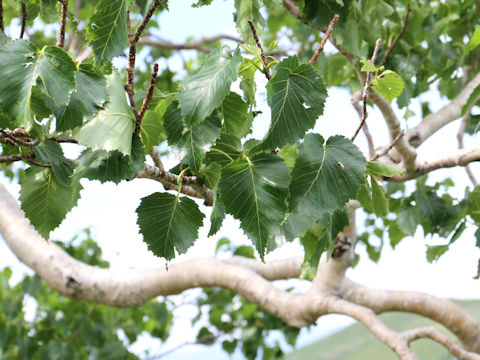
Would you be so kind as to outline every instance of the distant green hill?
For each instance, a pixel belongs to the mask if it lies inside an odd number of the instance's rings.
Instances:
[[[360,324],[356,323],[341,331],[335,333],[323,339],[302,348],[298,349],[287,355],[288,360],[394,360],[398,359],[387,346],[383,344],[372,335]],[[381,320],[388,326],[396,331],[403,331],[414,328],[434,325],[444,333],[448,333],[443,326],[439,325],[432,321],[417,315],[396,312],[398,313],[389,313],[380,315]],[[421,360],[450,360],[454,358],[439,344],[429,339],[423,339],[412,342],[412,348]],[[480,320],[480,300],[473,300],[471,301],[455,301],[467,311],[474,319]]]

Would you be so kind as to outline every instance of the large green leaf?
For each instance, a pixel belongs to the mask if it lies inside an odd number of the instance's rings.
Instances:
[[[20,200],[22,209],[29,220],[41,236],[48,240],[50,231],[54,229],[60,224],[67,214],[76,204],[80,196],[80,191],[82,187],[77,181],[70,184],[64,184],[58,180],[52,169],[36,167],[33,167],[26,170],[21,182]]]
[[[265,139],[260,146],[260,149],[274,149],[282,146],[286,144],[291,144],[302,138],[308,130],[314,126],[317,119],[323,112],[325,100],[328,95],[321,76],[314,68],[311,64],[299,64],[296,56],[292,56],[283,60],[277,67],[274,75],[267,85],[267,97],[268,103],[271,108],[271,124]]]
[[[92,120],[79,129],[76,135],[78,142],[89,147],[93,150],[119,151],[126,155],[131,155],[132,134],[135,126],[135,117],[130,107],[127,102],[123,85],[119,75],[116,71],[107,77],[107,88],[109,95],[109,101],[103,110]]]
[[[51,106],[56,118],[56,131],[63,131],[72,129],[83,124],[83,122],[92,119],[94,115],[98,112],[108,97],[106,86],[106,80],[103,75],[95,73],[90,63],[84,61],[79,67],[76,77],[76,90],[72,93],[67,105],[57,107],[51,104]]]
[[[214,112],[202,123],[184,128],[184,120],[177,102],[173,102],[169,107],[166,112],[164,120],[164,125],[169,144],[175,147],[185,154],[184,162],[188,164],[192,171],[198,171],[205,157],[205,153],[219,135],[221,124],[218,112]]]
[[[31,107],[33,87],[38,83],[41,91],[50,101],[59,106],[68,103],[70,93],[75,89],[75,76],[76,66],[70,57],[64,50],[54,46],[46,46],[39,51],[32,43],[21,40],[9,42],[0,47],[0,108],[16,118],[19,126],[24,126],[27,131],[31,130],[34,124],[34,113]]]
[[[225,46],[211,52],[207,57],[198,72],[180,83],[178,98],[181,108],[187,124],[193,124],[198,123],[205,119],[213,110],[220,106],[223,100],[230,90],[230,86],[237,78],[242,58],[238,48],[232,56],[229,46]]]
[[[123,51],[128,45],[127,14],[128,0],[101,0],[96,4],[95,13],[90,19],[87,29],[87,39],[94,52],[98,67],[109,61],[115,56],[121,55]]]
[[[98,180],[102,183],[109,181],[118,184],[120,181],[133,178],[137,171],[143,169],[145,158],[145,154],[143,145],[138,135],[133,134],[132,141],[132,147],[131,156],[127,156],[118,151],[114,151],[108,152],[104,150],[97,150],[93,151],[89,149],[84,150],[77,160],[78,164],[75,171],[75,177],[78,179],[83,178],[87,178],[91,180]]]
[[[356,197],[359,187],[365,183],[365,175],[366,161],[359,149],[349,140],[341,136],[330,137],[325,144],[323,137],[317,134],[308,134],[303,142],[299,147],[299,153],[292,171],[289,189],[290,194],[289,205],[291,211],[296,211],[300,213],[321,215],[325,212],[334,210],[344,206],[347,201]]]
[[[175,250],[180,254],[185,253],[190,246],[192,246],[198,235],[198,230],[203,222],[204,214],[200,212],[197,204],[192,200],[186,197],[180,198],[174,195],[166,193],[155,193],[141,199],[141,203],[137,209],[138,218],[137,223],[148,247],[156,256],[163,257],[169,260],[175,257]]]
[[[35,153],[37,161],[44,164],[51,164],[53,171],[57,178],[61,183],[66,184],[69,182],[69,178],[72,174],[74,165],[72,161],[64,157],[63,151],[61,147],[58,143],[50,141],[46,141],[40,144],[33,149]]]
[[[219,185],[219,194],[226,210],[241,221],[241,227],[254,243],[262,259],[268,243],[279,229],[286,212],[286,205],[287,189],[289,169],[280,157],[270,154],[259,154],[251,159],[244,157],[229,164],[223,169]]]

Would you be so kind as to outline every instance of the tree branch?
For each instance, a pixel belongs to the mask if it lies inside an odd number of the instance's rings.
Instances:
[[[328,27],[323,38],[320,43],[317,49],[314,53],[309,61],[310,64],[315,64],[316,60],[323,50],[326,43],[335,25],[339,18],[339,14],[335,14],[331,21],[330,22]]]
[[[33,153],[28,153],[30,154],[26,154],[6,155],[0,155],[0,163],[8,163],[25,160],[28,161],[32,160],[35,158],[35,154]]]
[[[445,347],[455,358],[462,360],[480,360],[480,355],[469,352],[461,348],[457,345],[447,336],[443,334],[434,327],[426,327],[414,329],[401,333],[402,338],[408,343],[423,338],[429,338],[439,343]]]
[[[380,110],[385,120],[391,136],[392,142],[402,131],[399,120],[396,115],[390,103],[379,94],[372,89],[369,92],[369,97]],[[406,136],[402,136],[395,145],[394,147],[398,152],[403,161],[403,164],[407,171],[415,171],[415,161],[417,154],[414,148],[406,141]]]
[[[264,50],[259,39],[256,29],[252,21],[248,20],[249,25],[251,29],[253,37],[255,41],[257,46],[260,50],[261,54],[261,58],[264,65],[265,70],[264,72],[267,79],[268,80],[272,79],[268,69],[268,61]]]
[[[457,136],[458,143],[459,149],[463,149],[464,148],[463,139],[464,135],[471,112],[473,105],[477,101],[474,101],[465,114],[462,118],[461,124],[458,131]],[[478,183],[471,170],[469,164],[465,165],[465,170],[469,178],[473,185],[477,187]]]
[[[179,176],[153,166],[145,164],[144,169],[136,174],[136,178],[147,178],[154,179],[163,183],[166,182],[176,186],[175,190],[179,189],[177,188],[178,181],[182,182],[181,192],[187,195],[205,199],[205,205],[212,206],[213,202],[213,191],[200,182],[200,180],[195,176],[182,176],[180,181]]]
[[[414,170],[408,171],[402,176],[388,178],[389,181],[402,182],[408,180],[413,179],[438,169],[459,166],[465,166],[472,162],[480,161],[480,148],[476,148],[472,149],[459,149],[457,152],[444,157],[431,160],[426,160],[422,162],[416,162]]]
[[[480,353],[480,327],[477,321],[469,315],[458,305],[450,301],[432,296],[424,293],[411,291],[393,291],[369,288],[356,283],[348,279],[343,282],[340,294],[345,299],[354,303],[370,308],[376,313],[380,313],[392,311],[400,311],[413,313],[427,317],[442,324],[453,333],[462,343],[467,350]]]
[[[21,25],[20,39],[24,39],[23,38],[26,28],[26,23],[28,12],[28,11],[24,2],[22,2],[21,5],[22,18]]]
[[[139,112],[138,118],[136,119],[136,123],[135,134],[140,135],[142,120],[145,114],[152,99],[156,83],[159,68],[157,63],[155,63],[153,69],[149,86],[141,108]]]
[[[68,0],[58,0],[61,4],[60,26],[58,41],[56,42],[56,46],[62,48],[64,47],[65,33],[66,24],[66,20],[68,4]]]
[[[163,2],[163,0],[156,0],[152,2],[152,3],[148,11],[136,30],[133,36],[129,36],[129,51],[128,62],[126,67],[127,77],[127,81],[125,87],[126,92],[127,92],[131,108],[135,115],[137,122],[139,118],[139,113],[136,107],[134,96],[134,74],[137,48],[140,37],[154,13],[161,5]]]
[[[425,117],[421,123],[407,132],[405,138],[411,146],[417,147],[421,145],[425,140],[436,132],[441,128],[451,122],[461,117],[461,110],[476,87],[480,85],[480,74],[477,74],[463,89],[458,96],[447,105],[441,108],[440,110]]]
[[[375,153],[375,155],[371,156],[371,157],[370,161],[374,161],[381,157],[386,155],[396,144],[400,139],[400,138],[404,136],[405,134],[404,130],[402,130],[390,144],[391,145],[386,146],[382,151]]]
[[[203,47],[203,45],[221,40],[223,39],[235,41],[239,43],[243,43],[242,39],[226,34],[221,34],[215,36],[203,38],[199,40],[181,44],[171,42],[167,40],[147,38],[143,38],[139,39],[139,44],[144,45],[154,46],[160,48],[170,49],[175,50],[197,50],[202,52],[207,53],[211,51],[211,49]]]
[[[368,116],[367,111],[367,101],[368,93],[370,86],[370,82],[371,72],[367,72],[366,74],[364,87],[362,96],[363,102],[363,108],[362,115],[359,127],[357,129],[351,139],[352,143],[354,141],[360,130],[363,126],[365,123],[367,116]],[[382,42],[381,39],[377,39],[370,63],[374,64],[378,53],[379,48]]]
[[[5,30],[4,26],[3,9],[4,11],[3,6],[3,0],[0,0],[0,30],[4,32]]]

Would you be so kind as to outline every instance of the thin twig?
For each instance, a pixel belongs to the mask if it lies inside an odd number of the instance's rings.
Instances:
[[[405,31],[409,21],[409,15],[411,11],[410,5],[408,5],[407,11],[405,16],[404,23],[401,30],[400,31],[392,43],[388,48],[385,53],[381,62],[380,61],[380,66],[384,65],[389,55],[395,46],[396,46],[400,39],[403,35]]]
[[[361,121],[359,126],[352,137],[351,140],[353,142],[358,134],[360,130],[363,126],[365,122],[368,115],[367,112],[367,100],[368,90],[370,86],[370,81],[371,73],[367,72],[362,98],[363,98],[363,111]],[[374,51],[372,57],[370,61],[373,65],[374,64],[378,53],[379,48],[382,42],[380,38],[376,42]]]
[[[1,31],[5,31],[4,27],[3,10],[3,0],[0,0],[0,29]]]
[[[261,52],[261,58],[263,63],[265,67],[265,75],[268,80],[272,79],[270,73],[269,75],[268,64],[268,60],[264,50],[259,39],[256,29],[252,21],[248,19],[248,22],[252,31],[253,36],[257,45]]]
[[[127,77],[127,81],[125,87],[129,99],[130,105],[137,121],[139,117],[139,113],[136,107],[134,96],[134,75],[136,55],[137,48],[140,37],[154,13],[161,5],[163,2],[163,0],[155,0],[150,7],[150,8],[140,24],[136,30],[134,35],[129,38],[129,50],[128,63],[126,67]]]
[[[0,155],[0,163],[9,163],[24,160],[30,160],[34,159],[35,155],[34,153],[28,153],[30,154],[26,154],[6,155]]]
[[[405,135],[405,131],[403,129],[395,138],[387,148],[386,148],[382,151],[374,155],[370,160],[370,161],[374,161],[383,156],[387,154],[396,144],[400,139],[401,137]]]
[[[24,33],[25,33],[27,16],[28,15],[28,11],[24,2],[23,1],[21,5],[22,17],[21,30],[20,35],[20,39],[23,39]]]
[[[59,36],[57,42],[56,41],[56,46],[62,48],[64,47],[65,34],[66,22],[68,4],[68,0],[58,0],[61,4],[60,26]]]
[[[471,111],[476,101],[474,101],[465,114],[462,118],[462,119],[459,130],[457,136],[458,144],[459,149],[463,149],[464,147],[463,139],[467,124],[470,117]],[[466,172],[474,187],[478,185],[478,183],[469,165],[468,164],[464,167]]]
[[[0,134],[14,142],[18,145],[22,145],[28,147],[32,147],[37,145],[41,142],[37,139],[33,140],[34,141],[28,141],[21,138],[25,136],[16,136],[14,135],[14,131],[0,129]]]
[[[156,80],[159,68],[157,63],[154,64],[154,65],[148,90],[143,102],[142,106],[139,112],[139,115],[136,121],[136,126],[135,130],[136,134],[140,134],[142,120],[150,103],[152,99],[156,83]]]
[[[150,148],[150,155],[156,167],[160,169],[161,170],[165,170],[164,166],[157,148],[155,146],[152,146],[151,150]]]
[[[239,43],[243,43],[243,39],[226,34],[222,34],[214,36],[202,38],[201,40],[194,41],[187,43],[174,43],[170,41],[161,39],[147,38],[141,38],[138,43],[142,45],[147,45],[154,46],[160,48],[170,49],[175,50],[195,50],[207,53],[211,51],[211,48],[207,48],[203,46],[203,45],[218,41],[223,39],[227,40],[231,40]]]
[[[331,21],[330,22],[328,27],[325,33],[325,35],[319,45],[317,49],[309,61],[309,63],[313,65],[316,61],[318,57],[323,50],[326,43],[335,25],[339,18],[339,14],[335,14]]]
[[[367,140],[369,152],[369,158],[373,157],[375,152],[375,148],[373,138],[369,130],[368,126],[366,122],[364,122],[363,128],[364,134]],[[357,112],[359,118],[361,121],[362,115],[362,108],[359,103],[360,100],[362,96],[362,91],[359,90],[352,95],[351,102],[353,106]]]

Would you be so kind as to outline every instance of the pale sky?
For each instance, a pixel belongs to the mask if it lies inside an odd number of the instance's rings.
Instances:
[[[439,240],[424,239],[422,231],[418,230],[415,237],[403,240],[394,252],[386,242],[380,261],[376,264],[369,260],[363,247],[356,248],[362,259],[357,267],[349,270],[348,275],[351,279],[368,286],[390,289],[416,290],[439,296],[453,298],[479,298],[480,283],[472,278],[475,274],[480,251],[475,245],[472,229],[467,229],[464,234],[437,263],[427,264],[425,254],[425,244],[445,243]],[[135,210],[144,196],[163,189],[161,184],[147,179],[138,179],[129,182],[101,184],[97,181],[82,181],[84,188],[79,202],[59,228],[52,233],[52,238],[66,240],[87,226],[93,228],[93,236],[102,248],[105,258],[109,260],[113,268],[128,267],[164,267],[164,260],[154,257],[143,242],[137,228]],[[160,27],[158,34],[161,38],[180,43],[190,36],[197,38],[223,33],[237,35],[233,21],[233,1],[217,1],[210,6],[194,10],[181,1],[173,1],[169,3],[170,10],[159,18]],[[330,89],[324,114],[318,121],[315,129],[325,137],[339,133],[351,137],[358,124],[358,117],[350,103],[348,92],[340,89]],[[232,217],[228,216],[220,232],[211,238],[207,238],[209,224],[206,220],[195,245],[184,255],[174,261],[180,261],[186,258],[212,256],[217,240],[225,235],[237,243],[250,243]],[[182,308],[180,316],[185,318],[175,325],[170,340],[162,347],[147,340],[135,347],[152,346],[153,353],[163,352],[176,345],[194,337],[196,331],[190,328],[189,322],[190,310]],[[303,330],[298,345],[304,345],[351,321],[346,317],[330,315],[321,318],[312,330]],[[456,135],[458,122],[444,128],[441,132],[449,141],[432,141],[422,146],[423,154],[445,154],[457,148]],[[220,350],[212,352],[210,347],[189,346],[168,356],[163,359],[191,359],[192,354],[201,358],[203,354],[210,359],[228,359],[228,355]],[[449,176],[455,179],[457,195],[462,196],[465,186],[470,185],[463,169],[437,171],[429,176],[432,183]],[[389,139],[384,122],[378,113],[370,110],[367,122],[379,146],[387,144]],[[10,266],[15,268],[17,280],[24,268],[5,247],[4,243],[0,241],[0,266]],[[302,255],[302,251],[298,244],[289,244],[268,255],[268,258]],[[270,113],[264,102],[261,106],[263,114],[256,119],[255,135],[259,136],[268,128]],[[265,90],[258,84],[257,102],[265,98]],[[427,95],[433,97],[436,111],[446,102],[431,95]],[[361,133],[355,143],[362,148],[366,149],[364,137]],[[18,185],[7,185],[18,199]],[[419,114],[419,104],[414,104],[411,109]],[[480,167],[477,163],[472,169],[479,175]],[[178,58],[171,61],[170,66],[178,66]],[[414,126],[419,119],[409,120],[409,126]],[[211,209],[204,209],[208,220]],[[182,52],[183,57],[190,56],[188,52]],[[5,177],[0,177],[2,184],[6,183]],[[396,112],[401,118],[404,110]],[[169,159],[173,165],[176,159]],[[478,140],[478,135],[470,144]],[[243,358],[237,354],[234,358]],[[361,215],[358,222],[361,226]],[[259,81],[265,82],[260,76]],[[465,146],[470,146],[467,140]]]

